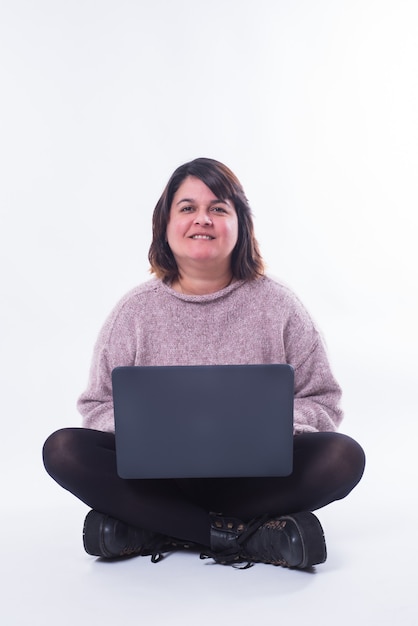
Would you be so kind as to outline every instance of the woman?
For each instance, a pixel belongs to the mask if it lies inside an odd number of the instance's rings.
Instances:
[[[44,465],[53,478],[90,507],[82,533],[87,553],[109,559],[129,554],[152,554],[154,561],[180,544],[193,546],[219,563],[260,562],[304,569],[326,560],[326,545],[321,525],[313,511],[347,495],[359,481],[364,469],[364,453],[353,439],[335,432],[341,420],[340,389],[331,372],[319,333],[301,303],[287,288],[264,275],[263,263],[254,235],[251,211],[239,181],[224,164],[202,157],[179,167],[173,174],[155,208],[153,218],[153,238],[148,257],[155,277],[127,294],[110,314],[96,343],[88,386],[77,403],[83,418],[83,428],[67,428],[50,435],[44,446]],[[289,477],[271,478],[152,480],[123,480],[116,473],[111,371],[118,365],[179,365],[271,363],[291,363],[295,373],[294,424],[294,469]]]

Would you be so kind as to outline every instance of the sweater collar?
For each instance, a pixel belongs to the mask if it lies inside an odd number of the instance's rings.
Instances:
[[[225,288],[213,293],[201,295],[191,295],[178,292],[169,285],[160,280],[161,287],[170,295],[186,302],[197,303],[206,303],[215,301],[225,297],[243,285],[247,281],[241,280],[233,282]]]

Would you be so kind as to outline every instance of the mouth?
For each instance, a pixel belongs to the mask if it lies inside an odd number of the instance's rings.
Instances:
[[[194,240],[212,240],[215,238],[209,235],[197,234],[196,235],[192,235],[190,238]]]

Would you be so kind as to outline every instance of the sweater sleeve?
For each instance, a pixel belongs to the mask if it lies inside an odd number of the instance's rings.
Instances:
[[[302,363],[295,368],[294,424],[295,435],[302,432],[335,431],[344,417],[340,406],[341,390],[330,369],[326,352],[319,336],[311,351]]]
[[[285,347],[286,361],[293,366],[295,375],[294,402],[294,434],[305,432],[336,431],[343,418],[343,413],[340,407],[341,389],[334,377],[322,338],[306,309],[294,294],[288,294],[287,309],[288,314],[287,321],[284,326],[283,336]]]
[[[136,343],[135,335],[133,331],[129,300],[120,303],[112,312],[106,321],[98,337],[94,349],[87,388],[81,395],[77,403],[77,407],[82,416],[82,427],[109,432],[114,432],[114,418],[111,375],[113,369],[119,365],[135,365]]]

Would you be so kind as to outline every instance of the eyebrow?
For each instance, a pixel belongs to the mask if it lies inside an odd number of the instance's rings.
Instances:
[[[229,205],[229,203],[227,200],[215,199],[209,202],[210,205],[218,204],[220,203]],[[194,199],[190,198],[183,198],[176,203],[176,205],[178,205],[184,202],[190,203],[194,203],[195,201]]]

